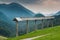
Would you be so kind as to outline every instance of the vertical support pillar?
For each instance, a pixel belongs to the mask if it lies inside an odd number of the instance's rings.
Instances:
[[[43,18],[42,20],[42,25],[41,29],[45,28],[44,27]]]
[[[28,34],[29,30],[28,20],[25,22],[27,22],[26,27],[26,34]]]
[[[36,21],[38,20],[35,20],[35,32],[37,29]]]
[[[54,17],[54,27],[56,24],[56,19]]]
[[[47,19],[47,27],[49,27],[49,23],[51,22],[48,21],[51,21]]]
[[[16,38],[18,35],[18,22],[16,20]]]
[[[51,23],[52,25],[53,28],[53,18]]]

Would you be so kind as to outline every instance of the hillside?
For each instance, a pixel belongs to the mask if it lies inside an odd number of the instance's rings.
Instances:
[[[43,17],[45,16],[41,13],[37,13],[37,15],[36,13],[34,17]]]
[[[55,26],[56,27],[46,28],[41,30],[39,30],[29,33],[22,36],[16,37],[15,38],[10,38],[8,40],[20,40],[20,39],[24,39],[24,38],[31,38],[31,37],[36,37],[36,36],[45,35],[45,34],[51,34],[45,37],[42,37],[41,40],[44,40],[47,39],[48,40],[49,39],[50,40],[50,39],[53,39],[54,40],[54,37],[55,39],[60,39],[59,37],[60,37],[59,35],[60,35],[60,26]],[[52,34],[54,34],[53,36]],[[40,39],[39,37],[38,39]],[[47,38],[49,38],[47,39]],[[37,39],[36,40],[37,40]]]
[[[35,40],[60,40],[60,27],[57,28],[57,26],[54,31],[48,35],[41,37],[34,39]]]
[[[10,19],[11,18],[12,21],[14,19],[12,18],[19,17],[31,17],[35,14],[34,13],[23,6],[17,3],[11,3],[9,4],[0,4],[0,11],[7,15]]]
[[[13,23],[11,20],[12,19],[10,19],[2,12],[0,12],[0,35],[7,36],[13,36],[14,35],[14,29],[11,28],[14,28]],[[6,32],[9,31],[9,33]],[[4,32],[3,33],[3,31],[4,31]],[[13,35],[12,34],[13,32]]]
[[[58,25],[60,25],[60,11],[59,11],[53,15],[55,18],[55,23],[53,24]]]
[[[0,27],[3,27],[3,29],[8,29],[6,30],[11,31],[9,32],[12,34],[6,35],[10,37],[11,36],[15,36],[15,22],[13,22],[13,19],[16,17],[33,17],[34,13],[23,6],[17,3],[12,3],[8,4],[0,4]],[[26,26],[23,24],[23,26],[21,26],[22,29]],[[19,27],[19,32],[20,32],[21,28],[20,30],[20,25]],[[1,30],[1,32],[2,32],[2,31]],[[1,35],[1,34],[0,33],[0,35]],[[4,33],[4,35],[5,35],[5,34]],[[20,34],[20,33],[19,33],[19,34]]]

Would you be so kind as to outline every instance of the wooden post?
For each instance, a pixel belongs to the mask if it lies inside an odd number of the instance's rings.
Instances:
[[[26,27],[26,34],[28,34],[29,30],[28,20],[25,22],[27,22]]]
[[[16,22],[16,38],[18,35],[18,22]]]
[[[35,21],[35,32],[37,30],[36,19]]]
[[[51,20],[52,22],[51,23],[53,28],[53,19]]]
[[[56,19],[54,19],[54,27],[56,24]]]
[[[49,27],[49,23],[50,23],[48,19],[47,20],[47,27]]]
[[[41,29],[43,29],[44,25],[43,20],[42,18],[42,25]]]

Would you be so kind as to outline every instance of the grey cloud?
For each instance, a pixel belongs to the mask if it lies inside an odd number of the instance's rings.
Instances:
[[[41,1],[39,0],[17,0],[22,3],[27,3],[25,4],[29,3],[27,4],[36,3],[37,1]]]
[[[46,0],[0,0],[2,2],[16,2],[26,4],[33,4],[41,2],[39,3],[41,3],[45,1]]]
[[[18,0],[19,2],[27,4],[34,4],[39,2],[41,3],[46,0]]]
[[[0,2],[17,2],[17,0],[0,0]]]
[[[60,0],[54,0],[52,1],[60,2]]]
[[[0,0],[2,2],[11,2],[13,0]]]

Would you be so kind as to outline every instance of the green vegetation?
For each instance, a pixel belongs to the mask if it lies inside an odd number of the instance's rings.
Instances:
[[[22,36],[16,37],[15,38],[8,38],[8,40],[20,40],[20,39],[24,39],[24,38],[31,38],[31,37],[35,37],[40,35],[45,35],[45,34],[52,34],[52,35],[48,35],[49,36],[43,37],[41,38],[41,40],[45,40],[45,38],[50,38],[50,37],[52,38],[52,37],[55,38],[57,36],[57,38],[59,38],[59,33],[60,33],[60,26],[52,27],[50,28],[41,29],[41,30],[39,30],[26,34]],[[39,39],[40,40],[40,38],[34,40],[38,40]],[[53,34],[54,34],[54,35]],[[47,39],[48,40],[48,39]],[[52,40],[53,40],[53,39]]]
[[[49,34],[51,35],[46,35],[46,36],[35,39],[33,40],[60,40],[60,27],[55,27],[55,28],[51,30],[54,31]]]
[[[6,29],[5,29],[2,27],[0,27],[0,35],[4,36],[9,37],[10,33],[10,31]]]
[[[7,38],[2,36],[0,36],[0,40],[7,40]]]
[[[60,40],[60,32],[55,32],[57,33],[52,34],[42,37],[41,37],[33,40]]]

